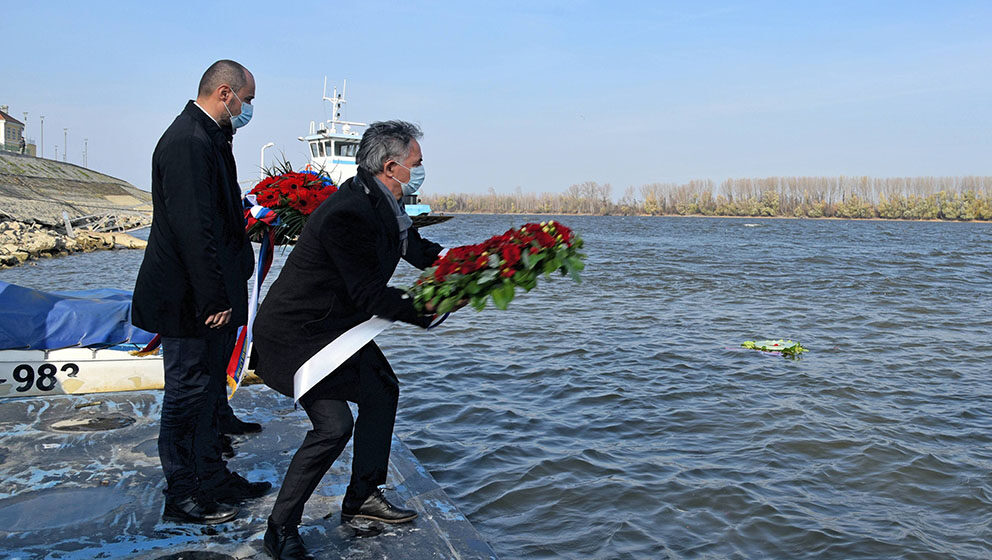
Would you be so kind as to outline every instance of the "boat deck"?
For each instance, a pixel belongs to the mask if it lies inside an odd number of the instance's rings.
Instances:
[[[420,228],[444,222],[453,218],[453,215],[445,215],[430,214],[426,215],[412,216],[412,223],[414,227]]]
[[[240,388],[233,403],[240,418],[263,423],[263,433],[239,438],[229,467],[251,480],[268,480],[276,487],[265,497],[243,503],[237,519],[210,527],[162,522],[164,482],[157,453],[158,418],[161,404],[161,391],[4,399],[0,406],[0,521],[0,537],[6,559],[43,558],[78,559],[110,558],[161,559],[266,559],[261,540],[283,473],[310,425],[302,409],[294,410],[291,400],[262,386]],[[307,505],[300,533],[315,558],[372,559],[496,559],[495,553],[402,442],[394,436],[386,493],[390,498],[421,513],[414,522],[395,526],[372,523],[341,524],[340,505],[350,472],[351,444],[335,463]]]

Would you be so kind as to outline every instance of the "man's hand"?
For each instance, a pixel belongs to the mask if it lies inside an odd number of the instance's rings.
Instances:
[[[205,321],[205,325],[211,328],[218,328],[227,324],[230,320],[232,312],[231,308],[208,316]]]
[[[453,312],[463,307],[468,304],[470,300],[465,298],[456,303],[456,305],[449,312]],[[429,313],[435,313],[435,308],[430,301],[425,303],[424,309]]]

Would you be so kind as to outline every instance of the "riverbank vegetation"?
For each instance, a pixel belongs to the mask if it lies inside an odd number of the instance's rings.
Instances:
[[[652,183],[637,187],[630,186],[617,196],[611,185],[589,182],[573,185],[561,193],[525,193],[518,186],[513,193],[502,194],[491,188],[486,194],[425,194],[421,200],[440,212],[548,214],[725,216],[755,217],[870,218],[922,220],[992,220],[992,177],[987,176],[945,177],[874,178],[870,177],[773,177],[758,179],[728,179],[718,185],[710,180],[696,180],[685,183]]]

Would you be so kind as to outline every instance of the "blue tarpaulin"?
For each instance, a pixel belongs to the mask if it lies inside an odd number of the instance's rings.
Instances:
[[[130,322],[131,293],[123,290],[105,289],[49,293],[0,281],[0,349],[56,349],[70,347],[110,346],[128,342],[145,345],[154,335],[134,326]]]

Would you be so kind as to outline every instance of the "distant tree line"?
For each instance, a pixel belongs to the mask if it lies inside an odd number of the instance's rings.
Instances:
[[[712,180],[694,180],[687,183],[650,183],[637,188],[629,185],[617,199],[610,184],[587,182],[573,185],[561,193],[524,193],[518,186],[513,193],[501,194],[491,187],[487,194],[425,194],[421,199],[436,211],[447,212],[625,215],[735,216],[873,218],[927,220],[992,220],[992,177],[986,176],[946,177],[875,178],[869,177],[774,177],[759,179],[728,179],[717,186]]]

